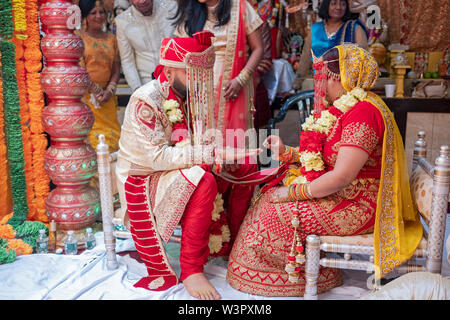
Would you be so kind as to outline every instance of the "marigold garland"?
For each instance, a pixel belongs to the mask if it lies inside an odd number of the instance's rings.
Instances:
[[[36,54],[36,45],[39,46],[39,26],[37,22],[37,9],[36,4],[29,0],[29,6],[31,12],[30,19],[35,18],[34,28],[29,45],[34,45],[28,53],[22,40],[28,36],[19,33],[27,31],[25,0],[14,0],[14,20],[16,28],[16,38],[9,42],[13,34],[12,3],[8,0],[0,0],[0,35],[5,39],[0,42],[0,56],[2,81],[1,85],[2,91],[0,113],[0,127],[1,133],[5,132],[5,136],[0,136],[0,166],[0,171],[4,169],[6,178],[8,173],[5,167],[9,164],[9,174],[12,193],[13,212],[3,217],[0,216],[0,264],[13,262],[20,255],[32,253],[36,245],[36,239],[40,230],[48,228],[40,221],[25,221],[29,211],[28,204],[33,203],[33,185],[31,159],[32,153],[30,128],[33,122],[37,132],[43,125],[36,125],[36,121],[40,121],[40,114],[38,110],[38,120],[30,118],[27,96],[38,104],[44,101],[40,86],[35,85],[39,79],[39,75],[34,75],[28,78],[26,72],[29,68],[32,73],[38,72],[41,66],[40,61],[41,53]],[[24,61],[25,57],[35,58],[39,61],[30,61],[27,65]],[[29,91],[27,88],[28,79],[32,85]],[[5,185],[10,185],[5,180]],[[41,150],[43,165],[43,154]],[[38,70],[35,65],[39,66]]]
[[[17,32],[16,37],[20,39],[26,39],[26,35],[21,35],[20,33],[24,32],[27,28],[26,17],[25,5],[25,1],[23,0],[12,0],[13,11],[14,23],[14,30]]]
[[[16,71],[18,88],[19,92],[20,110],[20,120],[22,133],[24,161],[24,169],[26,185],[26,195],[28,206],[28,215],[34,216],[35,209],[33,203],[34,195],[34,182],[32,170],[32,156],[31,133],[29,127],[30,117],[27,100],[27,91],[25,78],[26,76],[25,66],[23,60],[22,61],[24,51],[23,46],[23,40],[16,38],[12,38],[16,48],[15,52],[16,54]]]
[[[14,214],[10,221],[13,227],[21,224],[26,219],[28,212],[28,206],[26,196],[26,186],[24,168],[24,158],[21,126],[20,119],[20,102],[16,74],[15,47],[13,43],[8,41],[1,41],[0,46],[3,82],[3,94],[6,136],[7,146],[8,162],[10,169],[10,174]]]
[[[7,164],[7,150],[4,131],[4,120],[3,105],[4,107],[3,98],[2,80],[0,76],[0,185],[3,186],[3,190],[0,194],[0,218],[1,218],[10,213],[12,209],[11,192],[9,177],[9,172]],[[1,63],[0,66],[1,69]]]
[[[22,255],[31,254],[36,246],[36,239],[38,236],[40,229],[46,229],[47,233],[47,228],[43,223],[27,221],[20,225],[15,229],[10,225],[5,223],[14,215],[12,213],[0,219],[0,264],[15,262],[16,257]]]
[[[35,211],[34,215],[29,215],[29,219],[45,222],[49,222],[46,214],[45,201],[50,191],[50,179],[47,174],[44,167],[44,155],[47,149],[48,142],[41,120],[42,112],[45,105],[43,92],[40,79],[42,66],[41,62],[42,56],[40,48],[40,38],[38,14],[38,5],[35,0],[26,0],[27,34],[27,39],[24,43],[25,48],[24,52],[25,68],[27,72],[26,79],[30,120],[31,139],[33,147],[32,160],[32,170],[34,182],[34,197]]]
[[[14,28],[12,17],[12,4],[11,0],[0,0],[0,37],[4,39],[4,40],[8,40],[12,38],[13,34]]]

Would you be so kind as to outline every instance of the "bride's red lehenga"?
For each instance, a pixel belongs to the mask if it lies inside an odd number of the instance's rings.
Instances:
[[[338,115],[332,107],[327,110],[338,118],[326,134],[326,138],[320,151],[327,172],[333,170],[340,147],[347,146],[363,149],[370,156],[354,181],[336,193],[319,199],[278,203],[270,203],[272,194],[278,187],[269,188],[249,210],[241,227],[229,259],[227,279],[231,286],[241,291],[261,296],[303,296],[305,289],[304,268],[300,273],[298,281],[294,283],[289,281],[289,276],[285,269],[293,243],[294,234],[293,213],[298,210],[300,240],[304,242],[308,234],[345,236],[374,233],[374,269],[376,278],[383,277],[412,256],[422,237],[422,227],[419,216],[412,201],[403,144],[395,119],[383,100],[374,93],[368,92],[375,84],[378,78],[378,65],[369,52],[353,44],[344,44],[331,49],[319,59],[315,59],[315,110],[320,111],[324,110],[322,103],[328,77],[338,80],[347,93],[334,102],[334,107],[345,113]],[[320,268],[317,292],[322,293],[341,284],[342,279],[338,270],[329,268]],[[308,158],[310,154],[304,153],[315,141],[304,143],[309,139],[307,134],[301,142],[302,155]],[[299,156],[292,155],[289,148],[286,156],[292,159],[279,159],[289,163],[296,162],[299,166]],[[320,133],[324,122],[316,125],[316,116],[312,120],[319,129],[311,129]],[[305,160],[305,171],[310,165]],[[326,113],[321,113],[318,117],[326,117]],[[305,129],[309,131],[310,124],[306,124]],[[268,186],[279,181],[275,179]],[[307,171],[306,176],[314,172]],[[315,180],[312,174],[309,180]]]
[[[284,271],[292,244],[294,232],[291,222],[295,208],[300,210],[300,230],[303,243],[309,234],[324,235],[355,235],[373,232],[381,167],[382,146],[384,131],[384,123],[380,111],[370,102],[364,101],[357,104],[338,119],[326,139],[322,154],[328,172],[333,169],[340,146],[351,146],[360,148],[369,154],[369,158],[353,183],[341,191],[324,198],[305,201],[278,203],[270,203],[270,196],[276,188],[269,189],[249,211],[242,225],[234,247],[230,255],[227,278],[231,286],[241,291],[264,296],[304,296],[305,274],[301,272],[298,283],[288,282],[288,274]],[[340,285],[342,281],[338,270],[329,268],[321,268],[318,284],[318,293],[323,292]]]

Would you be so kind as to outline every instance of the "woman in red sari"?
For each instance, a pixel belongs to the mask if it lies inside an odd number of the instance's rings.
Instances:
[[[411,256],[422,237],[422,229],[417,213],[413,208],[407,174],[402,141],[391,112],[380,98],[369,91],[376,83],[378,76],[377,62],[367,51],[353,44],[345,44],[333,48],[326,52],[321,59],[315,61],[315,114],[303,123],[299,148],[286,147],[278,136],[270,136],[265,142],[284,165],[285,171],[278,179],[282,184],[271,188],[263,187],[261,197],[250,209],[242,225],[230,256],[227,278],[232,287],[251,294],[269,296],[304,296],[305,282],[302,262],[294,268],[289,262],[303,259],[303,244],[308,234],[342,236],[374,233],[375,251],[375,268],[378,276],[389,273],[391,269]],[[318,294],[341,284],[340,274],[336,269],[322,268],[318,280]],[[298,233],[293,232],[298,225]]]
[[[212,32],[215,36],[213,43],[216,56],[214,68],[215,114],[216,126],[225,137],[226,129],[239,129],[246,130],[253,127],[253,119],[251,111],[255,112],[254,105],[254,74],[263,57],[263,48],[260,29],[263,22],[248,0],[181,0],[178,4],[178,9],[174,18],[177,27],[175,32],[177,36],[187,37],[198,31],[207,30]],[[236,142],[232,138],[225,143],[230,146],[235,146]],[[240,139],[237,143],[243,143],[244,139]]]

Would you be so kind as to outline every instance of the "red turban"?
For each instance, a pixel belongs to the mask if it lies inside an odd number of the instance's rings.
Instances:
[[[201,31],[194,34],[192,38],[164,38],[161,43],[160,58],[160,64],[166,66],[178,68],[185,68],[190,66],[194,66],[204,68],[213,68],[215,58],[214,54],[214,50],[212,46],[212,39],[215,35],[208,31]]]
[[[192,127],[194,144],[199,144],[202,134],[208,129],[215,128],[214,121],[214,107],[213,68],[215,60],[215,53],[212,44],[212,39],[215,35],[209,31],[201,31],[194,34],[192,38],[164,38],[161,43],[160,58],[160,66],[157,67],[154,74],[157,78],[162,72],[162,66],[186,69],[187,91],[188,113],[195,116],[195,123],[191,123],[192,119],[188,116],[188,127]]]

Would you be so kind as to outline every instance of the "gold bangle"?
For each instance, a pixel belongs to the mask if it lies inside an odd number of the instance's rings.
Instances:
[[[297,201],[311,200],[312,198],[310,192],[308,191],[309,183],[303,183],[301,184],[295,185],[295,196]]]
[[[314,198],[311,192],[310,182],[307,182],[305,185],[305,190],[304,188],[306,196],[310,199],[314,199]]]
[[[294,184],[289,186],[288,194],[291,201],[295,201],[299,200],[297,199],[296,186],[298,186]]]
[[[293,148],[289,146],[285,146],[285,150],[283,154],[279,155],[278,160],[278,161],[283,162],[291,162],[294,157],[294,148]]]

